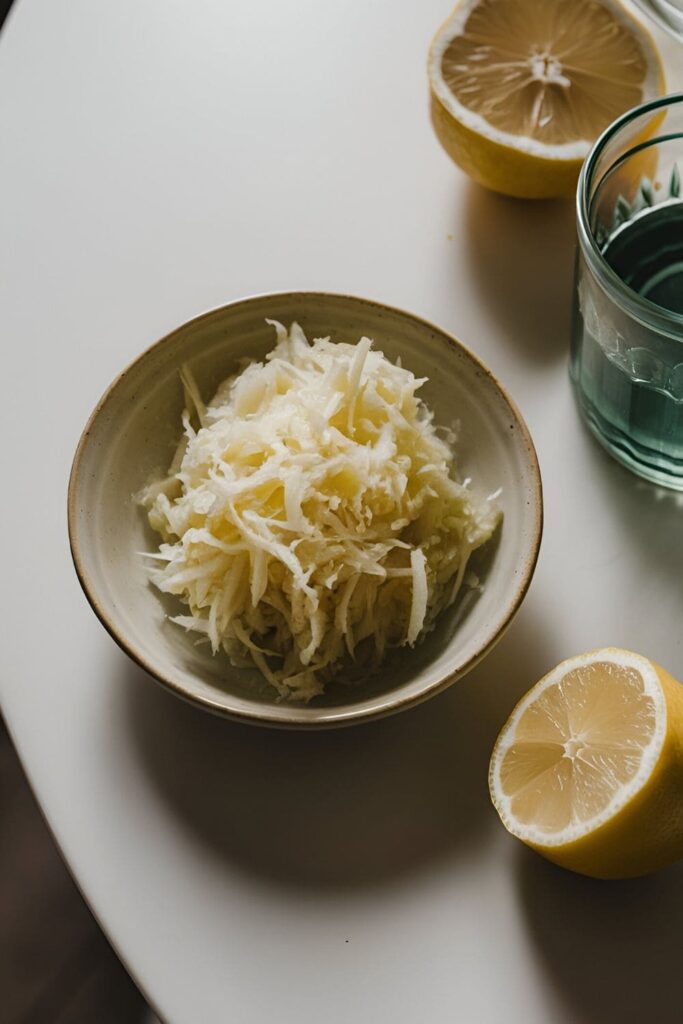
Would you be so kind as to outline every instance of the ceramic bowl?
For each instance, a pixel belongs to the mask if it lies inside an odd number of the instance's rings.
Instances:
[[[237,301],[191,320],[152,346],[118,376],[100,400],[84,430],[75,455],[69,487],[68,518],[72,556],[83,590],[100,621],[129,656],[170,691],[194,703],[231,718],[275,726],[324,727],[368,720],[409,707],[441,691],[476,665],[500,638],[522,603],[535,567],[542,531],[542,498],[539,468],[529,432],[517,409],[490,371],[452,336],[418,317],[376,302],[334,294],[300,292],[266,295]],[[474,491],[488,494],[501,488],[502,523],[495,537],[475,557],[475,568],[484,586],[463,591],[463,598],[441,616],[437,629],[415,650],[398,649],[376,674],[359,685],[336,683],[307,706],[282,702],[255,670],[234,668],[224,655],[215,656],[167,618],[182,611],[179,600],[162,595],[149,584],[141,552],[154,549],[158,541],[134,497],[143,486],[166,471],[181,432],[182,390],[178,370],[188,362],[205,397],[247,357],[260,360],[274,345],[274,333],[265,318],[299,322],[309,338],[330,335],[334,341],[355,342],[365,333],[387,357],[430,379],[419,393],[434,411],[437,424],[459,423],[457,463],[461,477],[471,477]]]

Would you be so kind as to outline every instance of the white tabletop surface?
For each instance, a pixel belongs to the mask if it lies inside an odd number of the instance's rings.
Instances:
[[[572,204],[526,204],[499,198],[471,184],[442,153],[429,126],[424,63],[430,35],[448,12],[448,0],[142,0],[19,0],[0,39],[0,336],[2,340],[2,633],[0,679],[3,711],[43,810],[85,895],[130,970],[169,1024],[348,1024],[614,1022],[679,1022],[683,873],[678,867],[637,883],[597,884],[551,867],[507,837],[488,801],[485,770],[495,735],[520,693],[562,657],[606,643],[633,647],[683,675],[681,504],[641,483],[604,456],[577,421],[566,374],[573,251]],[[116,372],[159,335],[202,310],[248,294],[291,287],[360,293],[416,311],[455,333],[490,365],[516,398],[536,440],[545,484],[546,530],[537,573],[522,612],[497,650],[464,681],[425,706],[374,725],[320,735],[274,733],[218,721],[159,690],[116,648],[89,610],[72,570],[66,537],[65,492],[72,453],[87,414]],[[683,63],[670,44],[669,69]]]

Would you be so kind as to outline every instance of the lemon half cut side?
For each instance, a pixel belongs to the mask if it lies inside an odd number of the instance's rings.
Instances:
[[[573,194],[582,162],[596,138],[613,120],[627,110],[664,92],[665,85],[661,59],[649,32],[615,0],[467,0],[462,0],[436,35],[431,46],[428,63],[433,123],[440,141],[452,158],[473,178],[493,190],[519,197],[550,197]]]
[[[530,690],[513,711],[497,740],[490,763],[489,784],[492,800],[506,828],[533,849],[563,867],[599,878],[630,877],[647,873],[683,857],[683,686],[650,660],[632,652],[609,648],[578,656],[561,663]]]

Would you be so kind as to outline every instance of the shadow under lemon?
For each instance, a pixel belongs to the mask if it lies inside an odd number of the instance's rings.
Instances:
[[[571,1019],[587,1024],[678,1024],[683,1018],[679,980],[683,950],[681,932],[683,917],[683,864],[644,878],[614,882],[597,881],[560,869],[520,845],[515,862],[518,896],[539,963],[550,979],[559,997],[575,1015]]]
[[[574,205],[571,200],[521,200],[502,196],[471,182],[463,206],[464,223],[462,229],[468,259],[464,262],[464,270],[482,308],[499,322],[506,337],[520,355],[530,362],[543,364],[566,358],[569,351],[576,235]]]
[[[241,870],[288,888],[338,890],[385,885],[455,857],[472,853],[491,827],[500,827],[489,801],[487,778],[488,761],[495,737],[515,701],[546,668],[554,655],[544,652],[537,639],[545,634],[535,616],[522,613],[496,649],[477,669],[442,695],[414,709],[374,723],[324,732],[282,731],[232,723],[195,708],[162,691],[139,668],[124,662],[123,699],[140,765],[168,807],[197,840]]]

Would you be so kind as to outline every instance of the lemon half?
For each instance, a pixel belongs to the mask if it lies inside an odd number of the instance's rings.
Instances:
[[[647,30],[613,0],[463,0],[436,34],[431,46],[428,64],[431,92],[433,125],[442,144],[454,160],[477,181],[494,190],[518,197],[548,197],[573,194],[582,161],[596,137],[619,115],[639,103],[663,93],[665,85],[660,56]]]
[[[492,800],[507,830],[553,862],[565,867],[598,878],[630,877],[647,873],[683,857],[683,686],[650,660],[628,651],[609,648],[570,658],[545,676],[517,705],[497,740],[490,763],[489,784]]]

